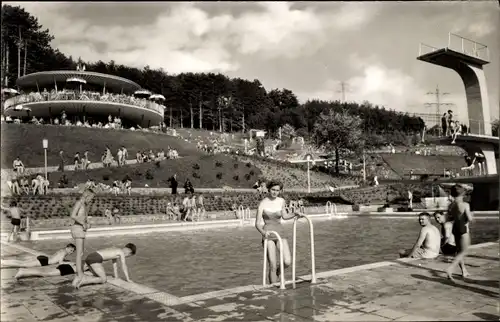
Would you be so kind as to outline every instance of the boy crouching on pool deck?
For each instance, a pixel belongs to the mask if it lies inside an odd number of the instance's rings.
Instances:
[[[58,264],[62,264],[65,258],[76,250],[76,246],[73,244],[68,244],[65,248],[58,251],[50,256],[41,255],[34,258],[23,260],[1,260],[1,268],[22,268],[41,267],[45,266]]]
[[[425,259],[432,259],[438,257],[440,249],[440,240],[441,238],[439,230],[433,225],[431,224],[430,217],[430,213],[424,212],[419,214],[419,223],[422,227],[418,238],[416,242],[411,250],[406,250],[400,251],[400,257],[405,257]]]
[[[126,263],[125,258],[136,254],[136,245],[129,243],[123,248],[108,248],[94,252],[88,255],[85,262],[94,276],[90,276],[84,275],[83,279],[80,280],[78,284],[76,284],[76,288],[80,288],[81,286],[93,284],[102,284],[106,283],[107,279],[106,273],[103,264],[103,262],[111,260],[113,264],[113,272],[114,278],[118,278],[118,259],[120,259],[123,273],[127,282],[131,281],[129,277],[128,270]]]

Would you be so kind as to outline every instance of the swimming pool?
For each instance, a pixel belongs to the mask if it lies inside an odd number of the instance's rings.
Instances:
[[[261,283],[262,273],[262,253],[261,237],[252,225],[246,227],[180,232],[171,232],[129,236],[116,236],[105,238],[91,238],[86,240],[85,256],[96,249],[112,246],[122,246],[131,241],[137,245],[137,255],[127,260],[131,279],[135,282],[178,296],[184,296],[241,286]],[[356,218],[325,220],[314,220],[316,255],[316,271],[318,272],[388,260],[395,260],[399,249],[411,247],[416,240],[420,226],[416,219]],[[480,219],[471,224],[473,244],[492,241],[499,239],[498,218],[491,219]],[[297,271],[298,276],[310,273],[310,264],[308,228],[304,221],[298,224]],[[72,240],[54,240],[26,243],[29,247],[50,253],[70,242]],[[289,228],[287,236],[291,247],[292,224],[286,224]],[[291,268],[286,273],[287,280],[291,279]],[[108,275],[113,271],[108,265]],[[74,255],[69,259],[74,260]]]

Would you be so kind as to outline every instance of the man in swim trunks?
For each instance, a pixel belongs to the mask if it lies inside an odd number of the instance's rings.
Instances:
[[[82,259],[84,248],[84,244],[85,236],[86,232],[89,227],[88,218],[88,213],[91,202],[95,195],[94,191],[92,187],[87,187],[83,193],[81,198],[77,201],[72,210],[71,214],[71,218],[74,222],[71,228],[71,232],[72,236],[75,241],[76,245],[76,249],[77,255],[76,254],[77,275],[72,283],[74,287],[83,277],[83,266]]]
[[[9,208],[6,208],[2,206],[1,209],[10,213],[12,228],[12,229],[8,237],[7,241],[8,243],[13,235],[13,241],[17,241],[19,237],[20,228],[21,224],[21,212],[16,201],[12,200]]]
[[[106,273],[103,264],[103,262],[111,260],[113,264],[113,275],[115,279],[118,278],[118,260],[121,261],[122,270],[125,276],[126,282],[131,282],[129,277],[128,270],[125,258],[136,254],[136,245],[129,243],[123,248],[108,248],[94,252],[88,255],[85,262],[94,276],[88,276],[86,275],[74,286],[79,289],[81,286],[93,284],[102,284],[106,283],[107,279]]]
[[[445,215],[442,211],[438,211],[434,213],[434,217],[437,223],[441,224],[441,250],[442,254],[447,256],[451,256],[455,255],[457,251],[457,247],[456,247],[454,235],[452,233],[453,221],[448,221]]]
[[[440,232],[435,226],[431,224],[430,219],[430,213],[424,212],[419,214],[419,222],[422,227],[418,238],[412,249],[400,252],[400,257],[405,257],[426,259],[430,259],[435,258],[439,255],[440,245]]]
[[[16,274],[15,279],[27,278],[30,277],[53,277],[70,275],[76,273],[76,264],[71,262],[64,262],[56,266],[35,267],[29,268],[20,268]],[[85,264],[84,271],[89,269]]]
[[[76,246],[73,244],[68,244],[65,248],[58,251],[51,256],[40,255],[35,258],[24,260],[2,260],[1,263],[2,268],[20,268],[41,267],[45,266],[58,264],[62,264],[65,258],[76,250]]]

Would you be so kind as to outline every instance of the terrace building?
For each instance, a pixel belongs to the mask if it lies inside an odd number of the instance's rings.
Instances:
[[[119,117],[124,127],[135,127],[139,126],[145,128],[159,125],[164,120],[164,97],[150,92],[141,88],[137,83],[121,77],[82,70],[48,71],[33,73],[19,78],[16,82],[19,92],[4,101],[3,108],[3,114],[12,118],[30,119],[34,117],[43,119],[45,123],[50,123],[64,111],[67,120],[73,123],[80,122],[94,124],[100,122],[105,124],[110,116],[114,118]]]

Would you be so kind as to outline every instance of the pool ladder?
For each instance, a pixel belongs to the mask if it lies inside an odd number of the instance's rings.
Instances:
[[[347,218],[346,213],[340,213],[337,211],[337,207],[335,203],[331,203],[330,201],[327,201],[325,208],[326,213],[329,217],[330,219],[335,218]]]
[[[301,218],[305,218],[308,222],[309,226],[310,238],[311,266],[311,285],[316,283],[315,265],[315,261],[314,234],[313,225],[311,219],[306,215],[302,215],[294,218],[293,228],[292,265],[292,284],[294,289],[296,286],[296,239],[297,221]],[[284,270],[283,247],[283,242],[281,236],[275,231],[268,231],[270,238],[274,235],[277,239],[280,246],[280,250],[279,254],[280,258],[280,289],[286,289],[285,284]],[[267,276],[267,242],[268,238],[265,238],[264,248],[263,267],[263,285],[266,286]],[[303,211],[305,209],[302,207],[299,208]]]
[[[250,222],[251,222],[251,211],[249,207],[248,207],[245,209],[243,205],[240,205],[237,213],[240,220],[240,224],[243,226],[247,221]]]

